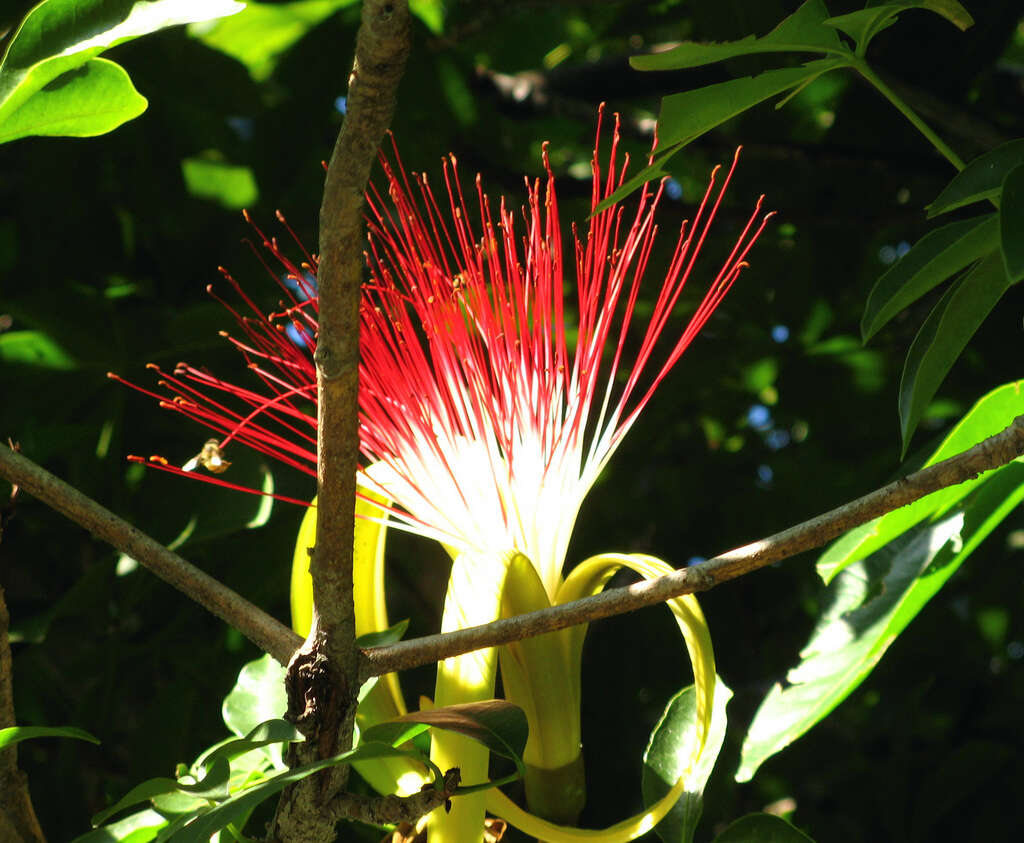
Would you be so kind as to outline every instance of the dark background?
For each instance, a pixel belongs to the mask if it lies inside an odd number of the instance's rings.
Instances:
[[[237,356],[218,334],[231,320],[203,291],[225,264],[269,310],[278,302],[273,286],[244,241],[252,236],[230,196],[220,202],[186,181],[182,161],[198,159],[249,168],[259,194],[246,204],[269,232],[278,207],[312,249],[323,170],[341,119],[334,100],[344,93],[359,11],[350,6],[312,29],[257,83],[239,62],[174,29],[113,50],[151,106],[142,116],[106,136],[90,139],[24,139],[0,148],[0,309],[13,329],[42,330],[63,353],[42,366],[0,360],[0,435],[20,441],[23,452],[165,543],[194,526],[179,552],[277,616],[287,620],[289,558],[302,511],[279,503],[265,527],[240,529],[254,512],[254,500],[127,464],[125,454],[161,454],[179,465],[199,450],[207,432],[105,378],[108,369],[148,384],[144,363],[201,362],[232,381],[248,377]],[[923,210],[954,172],[889,104],[850,74],[832,74],[781,109],[761,106],[700,139],[673,161],[684,198],[662,209],[666,229],[687,213],[711,166],[745,148],[710,252],[726,247],[760,192],[780,214],[755,249],[750,268],[657,395],[582,509],[569,562],[603,550],[643,551],[680,564],[760,538],[882,484],[900,467],[896,399],[903,356],[934,297],[923,299],[863,348],[858,323],[870,287],[903,243],[912,243],[928,229]],[[811,734],[766,764],[750,785],[731,782],[742,736],[759,700],[795,661],[814,620],[821,588],[809,554],[717,589],[703,598],[722,675],[734,691],[728,740],[709,790],[700,840],[725,822],[788,796],[796,801],[791,819],[819,841],[1010,839],[1024,821],[1020,800],[1024,633],[1020,612],[1024,518],[1013,513],[911,626],[858,691]],[[18,747],[38,812],[51,841],[67,840],[88,829],[88,817],[144,778],[166,774],[224,735],[219,706],[243,664],[258,654],[244,639],[144,570],[118,573],[118,554],[27,496],[21,497],[0,543],[0,576],[12,614],[17,715],[23,725],[77,725],[100,737],[99,748],[75,741],[32,741]],[[442,35],[418,22],[393,127],[407,168],[438,173],[441,155],[453,150],[466,177],[480,170],[490,193],[522,200],[522,174],[540,175],[540,142],[550,140],[564,222],[585,217],[590,182],[571,177],[589,160],[597,103],[622,112],[628,149],[643,157],[660,96],[776,66],[759,57],[678,73],[644,74],[630,70],[627,56],[678,39],[725,40],[768,31],[798,3],[742,0],[627,2],[450,2]],[[1024,132],[1024,29],[1017,0],[969,1],[977,25],[965,33],[927,12],[910,12],[874,42],[869,58],[966,160]],[[639,808],[640,753],[670,694],[690,681],[683,648],[667,611],[651,610],[592,626],[585,655],[584,734],[590,794],[583,825],[607,826]],[[1020,375],[1022,293],[1018,286],[1004,298],[945,381],[910,451],[925,451],[976,398]],[[446,574],[443,558],[420,541],[398,538],[392,545],[393,618],[412,617],[412,634],[436,631]],[[311,479],[272,465],[277,491],[308,499]],[[410,697],[432,691],[431,672],[421,669],[405,684]],[[258,468],[256,458],[234,451],[239,479]],[[16,23],[28,3],[0,9],[0,27]],[[755,404],[771,412],[762,430],[752,423]],[[859,7],[832,2],[834,14]]]

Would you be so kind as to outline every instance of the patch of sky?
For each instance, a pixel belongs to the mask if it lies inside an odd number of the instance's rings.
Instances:
[[[347,113],[347,97],[343,96],[339,96],[335,99],[334,104],[335,110],[339,113],[343,115]]]
[[[769,431],[765,436],[765,443],[772,451],[777,451],[789,445],[791,441],[791,435],[786,429],[776,428]]]
[[[790,331],[787,325],[778,324],[771,327],[771,338],[777,343],[783,343],[787,341],[790,335]]]
[[[759,484],[765,487],[769,486],[772,482],[774,478],[774,473],[770,466],[762,464],[757,467],[756,471]]]
[[[907,241],[901,241],[894,245],[890,244],[886,244],[879,249],[878,255],[879,259],[883,264],[890,265],[907,253],[911,247]]]
[[[229,116],[224,120],[227,124],[236,134],[242,141],[251,141],[254,131],[254,124],[252,119],[248,117],[238,116]]]
[[[756,430],[763,431],[770,429],[772,426],[772,419],[770,410],[762,404],[754,404],[748,409],[747,418],[748,424]]]
[[[680,200],[683,195],[683,188],[679,181],[674,178],[669,178],[665,184],[665,193],[669,199],[676,201]]]

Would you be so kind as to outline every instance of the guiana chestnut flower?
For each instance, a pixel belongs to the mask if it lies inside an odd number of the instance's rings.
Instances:
[[[629,156],[619,165],[619,128],[616,118],[608,163],[602,167],[595,142],[590,217],[564,239],[557,203],[555,179],[544,147],[545,178],[526,182],[526,205],[519,212],[484,193],[479,175],[472,189],[464,188],[452,155],[443,164],[443,190],[436,193],[425,174],[406,175],[397,153],[391,160],[382,156],[383,188],[371,187],[367,196],[369,280],[363,285],[360,336],[360,444],[365,502],[384,502],[388,523],[440,541],[455,559],[442,628],[484,621],[600,591],[612,572],[623,565],[653,577],[672,568],[658,559],[609,553],[586,561],[567,578],[563,575],[569,539],[583,499],[663,380],[724,298],[771,214],[762,214],[760,198],[729,254],[709,280],[699,282],[706,292],[688,319],[681,316],[683,294],[736,166],[715,169],[699,206],[675,235],[668,265],[650,269],[659,228],[654,220],[666,182],[646,185],[628,207],[615,202],[596,210],[624,181]],[[315,375],[312,362],[317,325],[316,260],[308,254],[299,266],[288,261],[276,241],[263,237],[264,244],[285,269],[280,311],[265,316],[230,275],[225,274],[247,311],[228,305],[243,333],[233,341],[262,385],[244,389],[182,363],[173,372],[159,372],[163,404],[216,430],[220,435],[180,470],[155,457],[160,466],[177,472],[200,465],[223,471],[224,449],[243,444],[315,476]],[[527,797],[561,803],[571,817],[582,797],[582,765],[579,759],[579,652],[583,633],[569,630],[502,649],[502,668],[508,697],[528,711]],[[699,718],[699,752],[709,723],[715,668],[703,618],[692,597],[671,603],[695,663]],[[494,696],[494,660],[477,654],[448,660],[439,667],[436,705]],[[483,793],[455,800],[451,817],[439,817],[431,840],[471,841],[483,826]],[[498,793],[487,807],[526,829],[527,815]],[[630,840],[658,820],[651,815],[630,827],[609,829],[600,840]],[[486,775],[486,751],[472,776],[465,745],[459,744],[454,762],[463,766],[463,782]],[[559,840],[558,826],[528,827],[529,834]]]

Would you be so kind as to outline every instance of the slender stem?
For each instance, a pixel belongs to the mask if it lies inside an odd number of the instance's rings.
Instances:
[[[962,159],[918,116],[916,112],[907,105],[889,85],[884,82],[862,58],[857,57],[851,60],[851,65],[904,115],[910,123],[916,127],[925,137],[958,171],[962,171],[965,165]]]
[[[22,455],[0,444],[0,475],[124,553],[237,629],[257,646],[283,664],[287,663],[301,641],[300,637],[267,613],[135,527]]]
[[[974,478],[982,473],[1004,465],[1024,454],[1024,415],[1020,415],[1000,433],[959,454],[782,532],[716,557],[704,563],[657,578],[546,609],[442,635],[434,635],[365,650],[364,675],[379,675],[435,662],[481,648],[501,645],[663,602],[681,594],[703,591],[807,550],[821,546],[842,533],[939,490]]]

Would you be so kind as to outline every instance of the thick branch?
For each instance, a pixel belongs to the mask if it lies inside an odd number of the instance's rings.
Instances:
[[[26,776],[17,767],[16,746],[10,746],[0,751],[0,839],[9,843],[45,843],[45,838],[39,825],[31,800]],[[8,637],[9,617],[2,586],[0,586],[0,729],[16,726],[13,701],[12,672],[12,660]],[[2,512],[0,512],[0,536],[2,536]]]
[[[164,547],[152,538],[22,455],[0,444],[0,475],[132,558],[242,633],[258,647],[285,665],[301,641],[291,630],[223,584]]]
[[[394,110],[396,92],[409,50],[409,17],[407,0],[365,0],[347,96],[347,112],[329,164],[321,207],[318,273],[318,334],[315,355],[318,396],[318,485],[317,536],[310,563],[313,595],[313,623],[309,636],[290,663],[287,678],[290,717],[308,737],[306,743],[295,748],[298,762],[331,755],[351,747],[361,655],[355,645],[352,571],[358,430],[359,311],[364,248],[363,197],[371,167]],[[327,809],[328,801],[346,785],[348,769],[342,765],[305,780],[285,791],[279,804],[273,834],[283,840],[310,843],[334,839],[333,827],[337,820]]]
[[[821,515],[769,537],[721,555],[696,566],[680,570],[667,575],[554,607],[442,635],[434,635],[365,650],[364,675],[372,676],[432,663],[481,648],[499,645],[657,604],[682,594],[702,591],[807,550],[819,547],[848,530],[948,486],[955,485],[1006,464],[1024,454],[1024,414],[1003,431],[956,456],[915,473]]]

